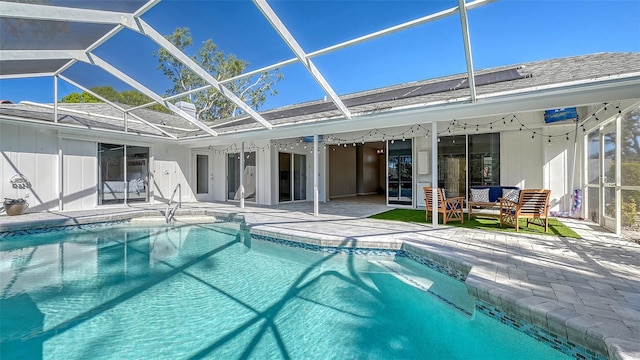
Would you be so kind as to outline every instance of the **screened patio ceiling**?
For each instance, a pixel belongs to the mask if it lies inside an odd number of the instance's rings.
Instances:
[[[39,119],[61,126],[65,125],[173,139],[218,139],[224,136],[232,140],[245,137],[264,138],[318,134],[329,129],[358,130],[377,123],[369,121],[372,116],[423,105],[427,97],[435,107],[451,103],[473,105],[486,100],[491,93],[550,85],[528,68],[509,64],[539,60],[531,55],[523,59],[509,54],[522,50],[522,42],[541,45],[534,32],[519,32],[515,44],[511,26],[533,15],[512,13],[503,26],[495,26],[489,13],[507,14],[514,3],[490,0],[392,1],[297,2],[293,1],[84,1],[62,0],[20,1],[0,1],[0,85],[18,81],[37,81],[31,88],[49,100],[20,98],[22,107],[6,107],[3,114],[10,118],[27,114],[36,121],[36,113],[51,112],[52,116]],[[193,50],[210,37],[226,55],[233,54],[247,63],[238,76],[213,75],[194,61]],[[229,116],[205,120],[182,106],[179,101],[212,89],[221,94],[237,109]],[[171,92],[174,84],[159,68],[158,49],[164,49],[188,69],[188,75],[199,77],[204,85]],[[267,97],[258,109],[251,106],[243,88],[233,92],[235,82],[257,83],[265,73],[277,73],[284,77],[273,86],[278,93]],[[112,102],[92,91],[97,86],[110,86],[118,91],[135,90],[152,100],[136,107]],[[190,28],[194,44],[183,52],[164,37],[182,27]],[[101,104],[60,104],[57,100],[71,92],[87,92],[105,102]],[[441,116],[450,118],[478,112],[476,107]],[[472,37],[480,44],[477,58],[472,51]],[[627,92],[638,89],[637,73]],[[150,108],[158,103],[170,111],[155,111]],[[506,104],[492,112],[509,112]],[[593,79],[594,74],[586,73],[583,79]],[[8,98],[12,94],[2,91],[2,98]],[[571,105],[556,99],[558,106]],[[572,55],[560,52],[558,56]]]

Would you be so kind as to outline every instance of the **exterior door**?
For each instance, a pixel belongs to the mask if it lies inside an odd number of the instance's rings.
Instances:
[[[194,171],[194,182],[193,187],[195,194],[196,200],[201,201],[213,201],[213,188],[212,180],[213,176],[211,170],[211,158],[209,154],[199,153],[194,153],[194,164],[195,162]]]
[[[246,201],[256,202],[256,152],[246,152],[243,161],[245,168],[241,169],[240,153],[235,153],[227,154],[227,200],[232,201],[240,200],[240,187],[241,171],[243,180],[245,202]]]
[[[411,140],[389,142],[387,146],[388,152],[387,192],[388,204],[401,205],[407,205],[411,206],[413,203],[413,177],[412,154],[412,145]]]
[[[586,206],[585,217],[590,220],[598,224],[601,224],[601,202],[600,183],[602,179],[601,173],[600,158],[601,151],[600,146],[600,133],[596,131],[591,133],[587,137],[587,183],[585,191]]]
[[[620,138],[620,117],[605,126],[587,135],[587,183],[586,188],[587,202],[586,217],[592,221],[618,234],[622,231],[620,219],[621,212],[621,180],[620,159],[621,153],[619,148]]]
[[[619,199],[619,186],[620,182],[617,175],[617,167],[619,166],[617,144],[617,138],[616,123],[619,121],[615,121],[613,125],[603,130],[600,135],[600,142],[602,158],[601,167],[602,180],[601,203],[603,218],[602,225],[607,228],[619,234],[618,222],[617,219],[619,215],[620,204]]]
[[[306,185],[307,180],[306,171],[306,155],[288,153],[280,152],[279,155],[278,175],[279,179],[279,202],[284,202],[302,200],[307,200]]]

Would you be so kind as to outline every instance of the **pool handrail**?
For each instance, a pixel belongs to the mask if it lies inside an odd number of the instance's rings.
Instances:
[[[166,223],[170,223],[170,222],[174,216],[177,209],[177,208],[181,208],[181,183],[177,183],[176,187],[174,189],[171,197],[167,205],[165,212]],[[178,200],[175,206],[176,207],[170,208],[173,203],[174,198],[177,192],[178,192]]]

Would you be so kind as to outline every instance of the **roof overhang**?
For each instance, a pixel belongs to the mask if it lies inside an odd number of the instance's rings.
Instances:
[[[456,99],[397,107],[378,112],[366,114],[355,114],[349,122],[342,118],[300,124],[276,126],[270,131],[252,130],[244,131],[212,138],[196,138],[179,140],[180,143],[193,147],[213,145],[225,145],[240,141],[280,139],[305,136],[370,130],[376,128],[386,128],[436,122],[450,121],[454,119],[469,119],[494,116],[503,116],[504,114],[539,111],[557,107],[579,106],[630,99],[640,99],[640,72],[621,76],[610,76],[582,81],[488,94],[478,95],[476,102],[469,102],[467,97]]]

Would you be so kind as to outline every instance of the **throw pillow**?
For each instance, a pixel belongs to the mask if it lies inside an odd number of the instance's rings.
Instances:
[[[471,189],[471,198],[473,202],[490,202],[489,199],[489,189]]]
[[[510,200],[514,202],[518,202],[519,200],[519,192],[521,192],[517,189],[502,189],[502,198]]]

